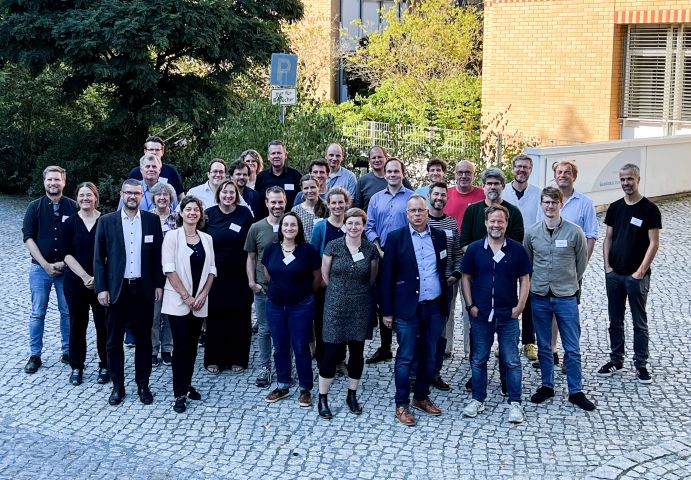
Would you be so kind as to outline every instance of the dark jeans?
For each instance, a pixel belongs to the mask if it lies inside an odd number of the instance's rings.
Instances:
[[[168,315],[173,338],[174,347],[172,359],[173,391],[175,397],[186,395],[191,384],[197,353],[198,342],[204,318],[195,317],[191,312],[184,316],[180,316]]]
[[[248,367],[251,341],[251,304],[241,305],[239,304],[225,310],[209,310],[209,314],[206,320],[206,342],[204,356],[204,366],[216,365],[221,369],[226,369],[233,366]]]
[[[471,328],[470,333],[473,346],[470,359],[472,371],[472,394],[474,399],[481,402],[485,401],[487,394],[487,363],[496,332],[498,338],[500,357],[500,374],[502,378],[506,378],[510,402],[521,402],[521,365],[518,350],[519,327],[517,319],[513,319],[508,316],[495,315],[491,322],[470,316]]]
[[[625,344],[624,321],[627,297],[632,316],[633,332],[634,366],[638,368],[646,366],[649,353],[648,346],[649,338],[646,305],[650,282],[650,274],[645,275],[642,279],[638,280],[629,275],[620,275],[614,272],[606,273],[606,286],[608,302],[608,309],[610,321],[609,330],[611,349],[610,359],[614,363],[622,366],[625,355]]]
[[[89,307],[91,307],[96,331],[96,341],[99,360],[99,368],[107,368],[106,339],[106,309],[97,301],[97,295],[93,289],[86,288],[81,279],[67,275],[63,283],[64,293],[70,314],[69,351],[70,366],[74,369],[84,369],[87,346],[86,338],[89,319]]]
[[[314,320],[314,336],[315,346],[314,357],[317,363],[318,368],[321,368],[321,363],[325,353],[325,347],[323,339],[323,313],[325,301],[325,294],[326,290],[324,287],[320,287],[314,294],[314,303],[315,307]]]
[[[533,324],[532,313],[532,309],[531,302],[527,301],[524,309],[521,316],[521,341],[523,345],[534,344],[536,343],[535,332]]]
[[[397,335],[398,345],[394,369],[396,390],[395,399],[396,405],[409,405],[411,368],[417,348],[418,354],[418,360],[414,396],[416,400],[426,400],[430,393],[429,389],[434,372],[437,346],[446,322],[446,318],[443,314],[438,300],[425,303],[418,303],[415,315],[411,318],[404,320],[396,317],[394,327]]]
[[[392,342],[393,338],[393,329],[388,327],[383,324],[383,316],[380,303],[378,301],[377,313],[379,328],[381,342],[381,346],[380,348],[384,351],[391,351]],[[375,294],[381,297],[380,287],[380,283],[382,270],[381,267],[378,271],[377,281],[375,289]]]
[[[319,371],[321,377],[330,379],[335,377],[336,367],[337,363],[340,363],[345,356],[346,345],[349,351],[348,370],[348,377],[357,380],[360,380],[364,366],[364,341],[350,341],[346,343],[332,343],[324,342],[324,354]]]
[[[152,366],[151,361],[152,352],[151,335],[154,307],[154,290],[146,291],[139,282],[130,284],[124,279],[119,298],[116,303],[110,305],[107,309],[106,323],[107,335],[107,348],[108,368],[114,387],[124,387],[124,356],[123,343],[126,326],[130,327],[134,333],[136,346],[135,353],[135,380],[138,386],[148,386]]]
[[[313,386],[313,376],[311,364],[311,353],[309,347],[312,333],[314,313],[314,299],[311,295],[295,305],[276,305],[268,297],[266,304],[266,313],[274,347],[274,360],[279,388],[288,388],[291,382],[291,360],[290,351],[292,345],[300,389],[311,390]]]

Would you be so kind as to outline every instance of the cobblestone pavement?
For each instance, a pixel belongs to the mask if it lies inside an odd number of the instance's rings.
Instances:
[[[198,364],[193,381],[204,397],[202,402],[190,402],[186,414],[174,414],[170,366],[155,368],[150,382],[156,401],[149,407],[139,403],[133,381],[133,351],[126,353],[127,396],[123,404],[113,408],[106,403],[111,387],[96,384],[97,363],[92,325],[84,384],[76,388],[68,384],[69,367],[60,363],[57,311],[53,297],[46,321],[42,369],[33,376],[22,372],[28,356],[27,329],[30,301],[28,286],[28,255],[22,247],[20,230],[27,199],[0,196],[0,263],[3,269],[0,348],[0,478],[110,478],[127,479],[150,478],[371,478],[691,478],[691,455],[689,399],[691,395],[691,328],[690,317],[691,197],[662,203],[663,225],[660,251],[653,266],[653,277],[649,303],[652,385],[639,384],[629,361],[623,374],[603,379],[594,373],[608,357],[607,316],[600,244],[587,272],[581,309],[584,388],[599,406],[592,414],[575,409],[566,399],[565,377],[557,372],[555,399],[538,407],[524,401],[527,421],[517,427],[506,422],[507,406],[499,393],[497,368],[491,358],[487,409],[475,419],[464,419],[460,413],[470,397],[462,387],[470,371],[457,339],[454,358],[445,365],[443,374],[455,388],[448,393],[434,391],[432,397],[445,412],[441,417],[419,416],[417,428],[402,427],[394,419],[392,362],[366,367],[360,395],[365,411],[359,418],[348,414],[344,401],[346,390],[344,378],[336,380],[330,397],[335,416],[329,423],[318,418],[315,408],[298,408],[296,395],[270,406],[263,400],[269,389],[259,389],[252,383],[257,373],[253,359],[247,373],[211,376]],[[538,374],[523,357],[523,392],[525,400],[539,385]],[[627,347],[631,346],[631,327],[627,324]],[[369,353],[377,346],[374,342],[366,347]]]

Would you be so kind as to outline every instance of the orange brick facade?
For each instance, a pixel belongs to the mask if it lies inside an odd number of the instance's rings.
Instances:
[[[527,136],[539,138],[543,144],[562,144],[620,139],[619,113],[624,41],[627,23],[691,23],[691,1],[682,0],[489,0],[485,4],[482,105],[483,121],[487,123],[498,114],[506,111],[507,132],[518,131]]]

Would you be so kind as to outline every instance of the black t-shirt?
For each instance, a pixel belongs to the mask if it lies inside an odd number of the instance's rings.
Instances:
[[[97,219],[92,228],[88,230],[82,218],[76,213],[68,218],[63,224],[63,236],[65,251],[65,255],[72,255],[75,259],[88,275],[93,276],[93,270],[95,243],[95,236],[97,224],[101,217]],[[67,275],[80,281],[79,277],[68,268]]]
[[[270,276],[268,287],[268,295],[272,303],[279,305],[293,305],[299,303],[312,294],[313,271],[321,268],[321,259],[318,253],[310,243],[303,243],[297,246],[293,252],[294,259],[288,263],[283,262],[285,258],[279,243],[273,243],[265,249],[262,259],[262,263],[266,268]]]
[[[648,229],[661,229],[661,214],[658,207],[644,196],[635,205],[628,205],[623,198],[612,203],[607,210],[605,218],[605,224],[613,229],[612,234],[612,242],[609,253],[609,264],[618,275],[631,275],[638,269],[644,258],[649,245]]]

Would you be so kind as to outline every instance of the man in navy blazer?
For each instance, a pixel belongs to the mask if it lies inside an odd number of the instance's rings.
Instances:
[[[141,183],[129,178],[123,184],[121,192],[123,209],[103,216],[97,224],[94,263],[94,282],[99,302],[107,308],[107,358],[109,372],[113,382],[113,390],[109,399],[111,406],[121,403],[125,395],[124,382],[124,359],[123,342],[125,327],[129,325],[134,332],[136,341],[135,362],[135,376],[140,400],[147,405],[154,401],[149,388],[152,348],[150,333],[153,321],[154,301],[162,299],[164,280],[161,261],[161,248],[163,237],[160,221],[157,215],[138,210],[143,194]]]
[[[446,236],[443,232],[428,225],[428,212],[426,199],[419,195],[412,195],[407,202],[407,216],[409,224],[388,234],[382,269],[381,286],[383,321],[386,326],[393,327],[397,335],[398,345],[395,362],[396,416],[401,423],[412,427],[416,422],[415,416],[410,410],[410,369],[417,349],[417,371],[412,406],[430,415],[441,416],[441,410],[429,399],[430,387],[434,371],[437,344],[445,325],[448,312],[446,295],[447,287],[445,274],[448,257]]]

